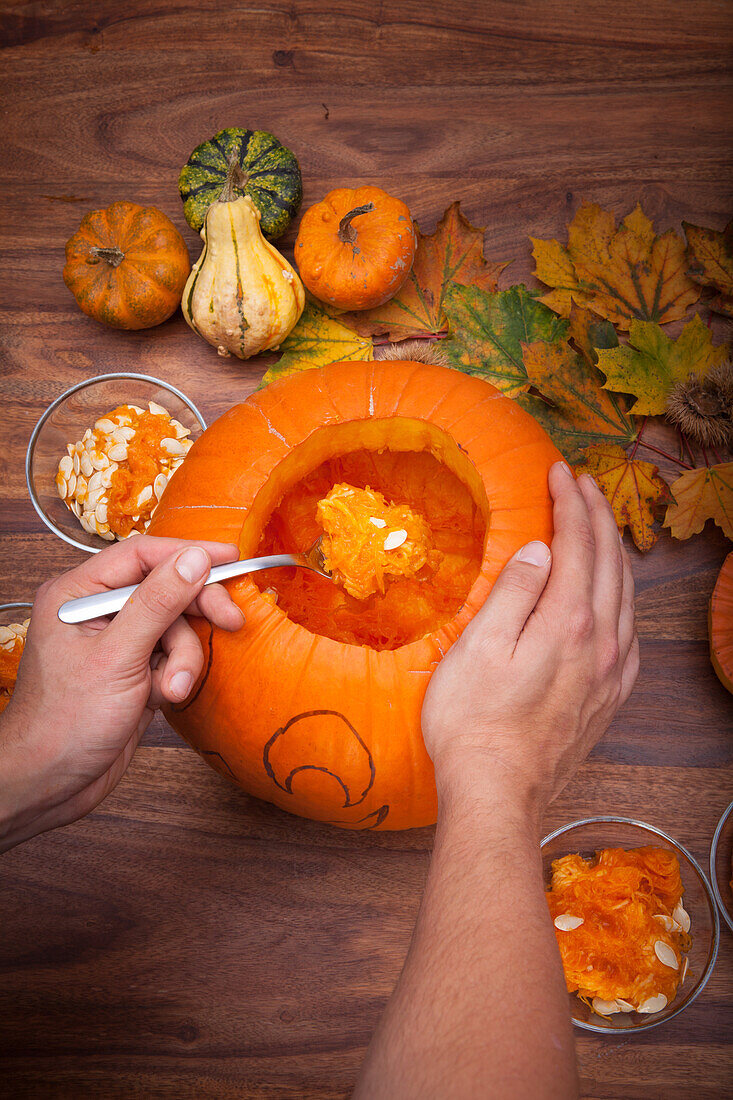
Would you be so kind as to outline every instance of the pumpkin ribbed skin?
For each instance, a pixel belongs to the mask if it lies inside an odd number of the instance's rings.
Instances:
[[[721,682],[729,692],[733,693],[733,551],[726,558],[722,566],[711,598],[709,612],[709,633],[711,660],[714,668]]]
[[[233,181],[233,197],[249,196],[260,211],[262,232],[269,240],[275,240],[285,232],[300,206],[302,199],[302,180],[297,157],[270,132],[228,127],[195,148],[179,176],[179,189],[184,205],[184,214],[189,225],[198,231],[202,228],[209,206],[218,199],[233,167],[235,174]]]
[[[411,270],[417,245],[417,238],[409,210],[402,201],[373,186],[365,186],[355,189],[336,189],[327,194],[323,200],[308,209],[302,218],[295,246],[295,258],[304,284],[316,298],[342,309],[362,310],[376,307],[391,299],[405,282]]]
[[[204,675],[187,702],[166,712],[170,723],[217,769],[254,795],[300,815],[352,828],[400,829],[434,823],[437,809],[433,770],[421,736],[420,711],[430,674],[484,601],[502,567],[518,548],[532,539],[551,539],[552,513],[547,484],[549,466],[561,457],[537,422],[487,382],[441,367],[413,362],[344,362],[294,375],[270,385],[224,415],[199,438],[167,488],[149,530],[154,535],[238,542],[242,556],[253,555],[268,517],[285,490],[326,458],[360,445],[373,451],[386,444],[394,451],[429,449],[460,476],[490,516],[480,574],[457,616],[434,632],[398,649],[378,651],[317,636],[292,622],[247,577],[228,586],[246,618],[246,626],[232,635],[192,619],[208,660]]]
[[[171,221],[158,209],[120,201],[105,209],[91,212],[82,219],[79,229],[67,243],[63,278],[83,312],[100,322],[116,328],[134,330],[156,326],[171,316],[178,306],[190,268],[189,254],[183,239]]]

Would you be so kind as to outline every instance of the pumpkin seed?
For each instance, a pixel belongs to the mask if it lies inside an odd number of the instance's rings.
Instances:
[[[681,970],[680,975],[680,985],[683,984],[688,970],[689,964],[689,960],[686,955],[682,960]]]
[[[151,500],[154,494],[153,486],[147,484],[138,495],[136,504],[138,508],[142,508],[149,500]]]
[[[673,911],[672,915],[686,934],[690,929],[690,919],[689,915],[684,908],[680,900]]]
[[[554,921],[554,924],[557,929],[563,931],[571,931],[576,929],[584,923],[584,918],[572,915],[568,913],[564,913],[557,916]]]
[[[118,442],[108,449],[107,454],[109,459],[117,463],[125,461],[128,453],[127,444]]]
[[[109,458],[102,452],[94,451],[91,456],[92,465],[96,471],[100,471],[106,469],[109,464]]]
[[[105,493],[105,488],[100,484],[91,491],[87,491],[86,505],[88,511],[94,511],[99,501]]]
[[[97,420],[94,426],[97,430],[106,434],[112,433],[115,429],[116,425],[112,420],[106,418],[102,418]]]
[[[370,517],[370,523],[374,526],[379,529],[385,528],[387,525],[385,520],[379,517]]]
[[[660,993],[646,999],[636,1010],[639,1014],[650,1014],[658,1012],[665,1008],[668,1002],[664,994]]]
[[[595,997],[592,1001],[592,1008],[600,1014],[605,1016],[617,1013],[621,1011],[616,1000],[605,1000]]]
[[[618,1007],[621,1012],[627,1013],[635,1011],[634,1006],[628,1002],[619,998],[616,998],[616,1003]]]
[[[73,470],[74,474],[78,476],[80,472],[80,461],[79,454],[74,450],[73,459]]]
[[[15,636],[15,632],[11,631],[9,627],[0,625],[0,643],[4,644],[5,643],[14,640]]]
[[[384,551],[390,551],[395,549],[402,545],[407,539],[407,532],[403,529],[399,529],[389,533],[386,538],[384,544]]]
[[[667,931],[680,931],[680,925],[670,916],[662,914],[655,914],[654,919],[658,921]]]
[[[66,498],[67,492],[67,484],[65,480],[61,474],[57,474],[56,479],[56,484],[59,495],[62,500]]]
[[[107,520],[108,502],[101,500],[95,505],[95,515],[96,519],[99,524],[106,524]]]
[[[87,492],[87,482],[85,477],[80,474],[76,480],[76,484],[75,495],[77,500],[81,502],[85,500]]]
[[[153,484],[153,489],[156,499],[160,500],[167,485],[168,479],[164,473],[161,473],[157,475]]]
[[[166,409],[159,404],[153,401],[149,401],[148,406],[149,412],[154,415],[160,415],[168,417],[169,415]]]
[[[92,437],[92,429],[87,428],[82,438],[82,442],[84,443]]]
[[[166,437],[161,440],[161,449],[172,456],[181,456],[185,454],[188,449],[185,444],[174,438]]]
[[[88,478],[93,474],[94,470],[91,460],[86,450],[81,456],[80,461],[80,466],[82,474]]]
[[[71,496],[74,494],[76,486],[76,476],[73,472],[67,480],[66,490],[67,496]]]
[[[679,969],[679,964],[675,953],[670,946],[663,941],[657,940],[654,946],[655,953],[660,962],[664,965],[675,970]]]
[[[63,478],[68,478],[73,471],[73,461],[67,454],[59,461],[59,473],[65,477]]]

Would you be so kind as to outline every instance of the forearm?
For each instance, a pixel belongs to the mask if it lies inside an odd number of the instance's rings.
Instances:
[[[439,790],[440,808],[436,842],[423,901],[404,970],[372,1041],[355,1095],[360,1100],[373,1096],[411,1098],[490,1096],[515,1100],[559,1097],[566,1100],[577,1093],[574,1045],[561,966],[544,895],[539,848],[539,824],[533,811],[496,791],[494,795],[457,797],[450,786]]]

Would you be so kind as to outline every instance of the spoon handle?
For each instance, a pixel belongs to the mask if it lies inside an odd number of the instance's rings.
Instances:
[[[113,614],[119,611],[133,594],[139,585],[131,585],[71,600],[63,604],[58,611],[58,618],[65,624],[76,624]],[[236,561],[212,567],[208,577],[204,583],[207,585],[256,571],[286,566],[307,566],[302,557],[288,554],[281,554]]]

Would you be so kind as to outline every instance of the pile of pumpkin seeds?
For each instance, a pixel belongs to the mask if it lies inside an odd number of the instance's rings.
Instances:
[[[128,536],[121,535],[111,530],[108,520],[109,492],[114,473],[127,462],[129,446],[136,434],[131,413],[142,415],[143,409],[135,405],[123,406],[95,422],[94,427],[86,430],[81,440],[67,445],[67,453],[59,463],[56,484],[60,496],[86,532],[109,541],[144,532],[148,525],[171,476],[181,464],[193,441],[187,438],[191,433],[163,407],[152,401],[147,405],[150,414],[166,417],[170,423],[170,435],[162,439],[158,473],[151,484],[142,487],[136,502],[137,511],[130,517],[134,527]]]

